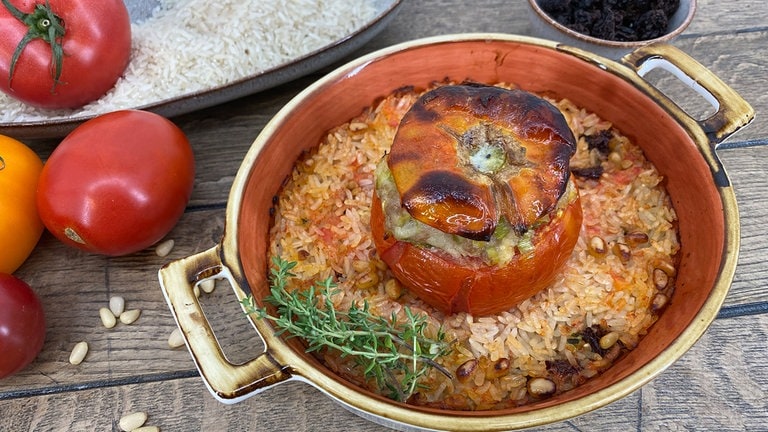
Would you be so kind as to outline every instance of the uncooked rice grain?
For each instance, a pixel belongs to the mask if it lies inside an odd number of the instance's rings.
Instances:
[[[453,342],[453,352],[438,361],[451,372],[469,360],[477,360],[480,370],[503,358],[509,362],[509,373],[498,378],[479,371],[466,380],[450,379],[434,370],[420,381],[424,388],[408,402],[441,408],[483,410],[516,406],[536,400],[538,391],[551,379],[559,393],[579,385],[608,368],[622,353],[633,348],[659,316],[653,307],[656,296],[672,294],[676,254],[680,248],[675,225],[676,216],[660,174],[635,145],[608,122],[566,100],[552,101],[561,109],[579,142],[571,166],[588,167],[598,164],[605,170],[599,180],[577,178],[584,216],[577,246],[552,285],[513,308],[493,316],[476,317],[463,313],[445,316],[403,288],[378,257],[371,238],[369,219],[375,165],[389,148],[399,120],[420,94],[400,91],[386,98],[366,112],[329,132],[319,146],[298,162],[281,192],[270,234],[269,254],[297,264],[288,289],[301,289],[332,276],[341,291],[332,298],[336,307],[344,309],[366,299],[372,312],[388,317],[392,312],[404,320],[404,305],[428,316],[428,333],[434,335],[442,328]],[[339,374],[376,392],[376,384],[361,380],[362,372],[353,360],[328,350],[320,355],[322,362]],[[598,154],[588,146],[585,136],[611,130],[610,155]],[[671,280],[667,292],[660,294],[652,275],[655,268],[668,270]],[[588,240],[597,236],[608,246],[606,253],[596,256],[588,252]],[[629,260],[610,251],[617,242],[631,246]]]

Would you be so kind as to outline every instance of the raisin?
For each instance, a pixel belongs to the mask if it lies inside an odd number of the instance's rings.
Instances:
[[[623,9],[627,8],[629,3],[631,3],[631,0],[604,0],[604,5],[606,8],[616,10]]]
[[[625,41],[632,41],[653,39],[663,35],[666,31],[669,18],[679,9],[679,0],[539,0],[539,6],[559,23],[577,32],[606,40]]]
[[[572,365],[566,360],[547,360],[545,363],[547,370],[550,374],[550,376],[558,389],[569,389],[584,382],[585,380],[580,374],[581,370],[579,367]]]
[[[634,0],[627,3],[627,10],[633,14],[636,17],[645,12],[653,8],[653,0]]]
[[[636,31],[632,28],[627,26],[622,25],[617,28],[616,33],[616,41],[634,41],[638,40]]]
[[[639,39],[644,40],[654,39],[663,35],[666,31],[668,23],[668,19],[662,10],[651,10],[638,17],[635,26],[637,33]]]
[[[679,7],[679,0],[658,0],[654,2],[654,8],[657,9],[662,10],[666,16],[670,17],[676,12]]]
[[[592,135],[586,135],[585,140],[587,143],[589,150],[594,149],[598,150],[601,154],[605,155],[609,153],[610,149],[609,145],[610,141],[613,136],[612,132],[609,130],[604,130]]]
[[[573,19],[574,24],[582,25],[587,28],[591,28],[594,22],[598,19],[600,15],[600,11],[592,11],[581,9],[579,9],[574,12]]]
[[[591,35],[598,38],[610,40],[615,40],[616,24],[613,12],[609,10],[605,12],[593,23]]]
[[[600,178],[604,171],[603,167],[599,165],[583,168],[572,168],[572,173],[578,177],[587,179],[591,179],[595,180]]]
[[[586,10],[589,9],[593,9],[600,5],[600,0],[575,0],[577,8]]]
[[[589,34],[590,32],[589,28],[582,24],[573,23],[575,24],[570,24],[568,27],[573,30],[579,33],[585,34]]]
[[[586,341],[589,345],[592,351],[602,356],[605,354],[606,350],[600,347],[599,340],[603,336],[604,332],[600,327],[596,326],[592,326],[584,329],[581,333],[582,339]]]

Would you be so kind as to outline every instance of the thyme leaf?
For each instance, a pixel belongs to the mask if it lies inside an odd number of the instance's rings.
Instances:
[[[337,310],[331,299],[338,291],[331,277],[316,283],[306,290],[287,291],[286,287],[290,278],[296,276],[290,271],[297,265],[275,256],[270,273],[270,294],[264,300],[276,307],[277,314],[272,315],[264,308],[258,306],[251,294],[241,301],[246,314],[254,314],[257,318],[270,320],[276,325],[278,333],[303,339],[307,346],[306,351],[311,352],[327,349],[337,350],[342,357],[352,357],[361,368],[365,377],[374,379],[379,387],[387,391],[390,398],[404,402],[421,387],[419,380],[428,374],[432,368],[451,378],[451,374],[436,361],[440,357],[450,353],[450,344],[445,339],[445,333],[440,329],[434,338],[426,336],[427,320],[423,314],[414,314],[408,307],[404,308],[406,319],[401,323],[394,312],[388,319],[372,313],[367,302],[360,305],[355,303],[347,310]]]

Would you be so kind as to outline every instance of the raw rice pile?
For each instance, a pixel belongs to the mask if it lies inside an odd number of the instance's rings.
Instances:
[[[376,12],[372,1],[318,0],[285,0],[275,1],[253,0],[161,0],[159,6],[147,20],[132,24],[132,47],[131,60],[125,73],[113,89],[100,99],[76,110],[60,110],[46,111],[32,108],[0,92],[0,123],[27,122],[74,118],[95,115],[124,108],[139,107],[227,84],[241,78],[253,75],[303,56],[339,40],[373,18]]]
[[[454,342],[452,354],[440,359],[440,363],[455,374],[452,380],[434,370],[422,383],[426,387],[408,402],[450,409],[493,409],[520,405],[548,395],[539,393],[550,386],[561,392],[572,388],[605,370],[625,351],[632,349],[653,322],[673,292],[676,254],[679,249],[674,212],[657,170],[645,159],[640,149],[612,128],[610,124],[564,100],[556,102],[565,115],[578,140],[578,149],[571,166],[580,168],[600,166],[603,172],[599,179],[577,178],[585,218],[576,248],[557,280],[547,289],[512,309],[495,316],[475,317],[462,313],[446,317],[403,289],[379,259],[370,235],[369,221],[374,167],[389,147],[400,119],[419,95],[399,91],[350,122],[331,131],[315,151],[299,162],[279,197],[269,253],[299,263],[292,271],[298,275],[294,288],[302,288],[332,275],[342,291],[332,300],[340,309],[367,298],[373,311],[388,317],[393,310],[403,317],[403,306],[429,315],[431,333],[442,327]],[[329,353],[321,360],[345,378],[376,391],[375,383],[362,382],[353,361]],[[599,135],[603,130],[613,133],[607,146],[601,150],[589,147],[586,137]]]

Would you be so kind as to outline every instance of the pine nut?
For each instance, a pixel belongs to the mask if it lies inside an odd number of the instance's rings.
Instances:
[[[605,255],[607,251],[606,243],[601,237],[597,236],[593,236],[589,241],[588,248],[588,252],[593,256],[597,258],[601,257]]]
[[[142,412],[133,412],[135,413],[127,414],[120,418],[119,422],[119,426],[122,431],[129,432],[136,430],[144,425],[148,417],[146,413]]]
[[[171,333],[168,340],[168,344],[170,348],[177,348],[183,346],[185,343],[180,329],[177,326]]]
[[[128,310],[124,312],[120,315],[120,321],[124,324],[131,324],[136,321],[139,317],[141,313],[141,309],[131,309],[133,310]]]
[[[109,308],[115,317],[119,317],[125,308],[125,301],[123,297],[119,296],[112,296],[109,301]]]
[[[619,333],[614,331],[613,331],[606,334],[600,338],[599,343],[600,348],[604,349],[608,349],[615,345],[619,338]]]
[[[207,279],[203,281],[202,281],[198,284],[201,290],[206,293],[208,294],[212,293],[215,287],[215,279]]]
[[[144,426],[137,428],[130,432],[158,432],[160,431],[159,427],[155,426]]]
[[[199,298],[201,294],[201,291],[199,285],[194,285],[193,289],[193,293],[196,298]]]
[[[659,290],[662,290],[666,288],[669,282],[669,277],[666,272],[656,267],[653,271],[652,276],[655,287]]]
[[[116,324],[117,320],[114,314],[110,309],[106,307],[99,308],[99,313],[102,323],[105,327],[109,329],[113,328]]]
[[[613,250],[615,255],[619,258],[622,263],[627,263],[631,258],[631,249],[626,244],[622,243],[615,243]]]
[[[387,296],[392,300],[396,300],[402,296],[402,289],[399,282],[395,279],[388,279],[384,286],[384,289]]]
[[[165,257],[171,252],[173,248],[175,243],[173,239],[169,239],[162,242],[157,245],[155,250],[158,257]]]
[[[652,298],[651,309],[654,312],[658,312],[664,308],[667,304],[669,300],[669,297],[662,293],[658,293]]]
[[[76,343],[71,353],[69,358],[69,362],[73,365],[77,365],[81,363],[84,359],[88,351],[88,344],[84,341]]]
[[[464,382],[477,370],[478,366],[478,360],[474,359],[470,359],[458,367],[456,371],[456,375],[459,381]]]
[[[534,397],[541,398],[550,396],[556,392],[556,386],[554,382],[546,378],[537,377],[529,380],[527,386],[529,394]]]
[[[657,268],[665,272],[668,276],[672,277],[676,274],[676,270],[673,264],[671,263],[662,261],[662,262],[657,263],[656,269]]]

